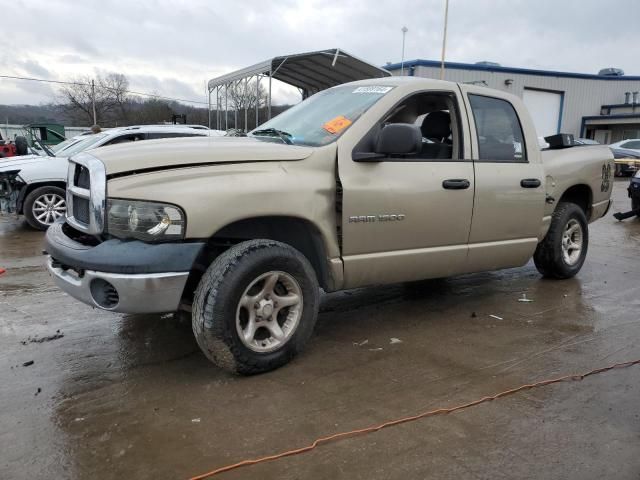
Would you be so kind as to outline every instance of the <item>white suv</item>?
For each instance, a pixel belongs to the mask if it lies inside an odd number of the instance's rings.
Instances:
[[[75,137],[54,152],[49,151],[49,156],[41,156],[35,155],[0,159],[0,212],[23,214],[29,224],[36,229],[45,230],[66,212],[65,192],[68,163],[68,158],[85,150],[122,143],[154,139],[197,136],[219,136],[218,132],[199,126],[169,125],[149,125],[112,128],[100,133]]]

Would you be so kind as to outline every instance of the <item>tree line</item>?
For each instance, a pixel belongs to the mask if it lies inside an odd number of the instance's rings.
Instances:
[[[62,86],[51,103],[39,106],[19,105],[0,105],[0,122],[23,124],[38,122],[62,123],[71,126],[82,126],[91,127],[94,123],[94,105],[96,121],[101,127],[110,127],[171,122],[174,115],[185,115],[187,123],[209,125],[209,115],[207,107],[190,105],[176,101],[138,95],[129,91],[129,82],[125,75],[114,73],[96,77],[79,77]],[[216,112],[215,91],[212,95],[211,128],[245,130],[245,107],[247,126],[249,130],[255,127],[256,104],[258,106],[259,124],[267,120],[267,93],[261,84],[257,91],[255,82],[249,82],[246,86],[242,84],[235,85],[228,89],[228,98],[226,102],[221,98],[220,109],[227,108],[227,115],[224,111]],[[285,110],[289,106],[272,106],[272,116]]]
[[[105,76],[100,76],[93,80],[87,77],[78,79],[60,89],[60,107],[71,121],[84,124],[93,124],[94,112],[99,124],[106,127],[139,124],[149,124],[170,121],[174,115],[186,115],[187,123],[208,125],[209,119],[207,108],[191,106],[180,102],[156,98],[146,98],[129,92],[129,82],[123,74],[109,74]],[[249,130],[255,127],[256,106],[261,124],[267,119],[267,93],[263,85],[257,85],[253,82],[238,82],[228,88],[226,101],[221,98],[219,108],[227,112],[216,110],[216,93],[212,93],[211,127],[224,130],[228,128],[244,130],[245,124]],[[289,107],[279,106],[271,114],[278,113]]]

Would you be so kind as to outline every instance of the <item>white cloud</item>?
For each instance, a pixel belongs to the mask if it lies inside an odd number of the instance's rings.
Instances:
[[[338,47],[376,64],[400,61],[403,24],[408,28],[405,58],[438,59],[440,54],[444,0],[247,0],[243,1],[213,0],[176,1],[172,0],[88,0],[81,2],[58,0],[13,1],[3,8],[3,18],[11,18],[12,28],[0,36],[0,70],[6,75],[47,76],[60,80],[103,72],[123,72],[129,79],[133,90],[153,92],[168,96],[203,100],[205,80],[278,55]],[[636,18],[640,15],[640,1],[628,0],[605,4],[595,0],[540,1],[512,0],[450,0],[448,60],[470,62],[482,60],[496,61],[504,65],[596,73],[601,67],[614,66],[623,68],[627,74],[640,74],[633,50],[640,42],[640,33],[631,25],[623,25],[620,20]],[[0,103],[37,103],[51,100],[49,90],[0,79]],[[290,101],[297,93],[277,87],[273,89],[276,102]]]

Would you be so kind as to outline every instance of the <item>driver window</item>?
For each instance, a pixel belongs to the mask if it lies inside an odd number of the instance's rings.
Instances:
[[[144,135],[140,133],[136,133],[134,134],[129,134],[120,136],[106,143],[105,142],[105,146],[109,145],[113,145],[121,143],[133,142],[137,141],[142,140],[144,139]]]
[[[460,159],[461,148],[460,135],[454,94],[438,93],[421,93],[410,97],[397,106],[385,120],[384,124],[397,123],[404,123],[413,124],[419,127],[422,133],[422,149],[413,157],[418,160],[443,160]]]

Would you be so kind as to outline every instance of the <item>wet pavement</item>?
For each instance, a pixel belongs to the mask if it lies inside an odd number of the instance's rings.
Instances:
[[[235,378],[211,366],[198,349],[188,324],[166,316],[125,316],[92,309],[57,291],[43,267],[42,233],[30,230],[22,221],[0,216],[0,266],[8,270],[0,279],[0,479],[184,479],[222,465],[305,445],[318,436],[365,426],[435,408],[455,405],[532,381],[640,358],[640,221],[634,219],[619,223],[610,216],[591,225],[591,246],[585,266],[576,278],[565,281],[542,280],[531,263],[522,268],[408,285],[362,289],[324,296],[316,333],[306,351],[288,366],[262,376]],[[640,367],[630,367],[585,379],[524,392],[453,414],[431,418],[323,446],[310,453],[223,474],[219,478],[345,478],[352,479],[389,478],[488,478],[639,479],[640,469]],[[615,211],[628,209],[624,179],[615,184]],[[523,293],[534,302],[517,302]]]

